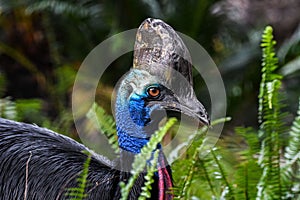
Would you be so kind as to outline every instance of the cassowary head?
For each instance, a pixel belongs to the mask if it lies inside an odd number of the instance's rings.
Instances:
[[[201,125],[209,125],[209,117],[204,107],[198,100],[193,90],[191,58],[188,51],[182,40],[172,28],[161,20],[148,18],[144,21],[139,28],[136,37],[133,67],[123,78],[119,86],[117,94],[115,108],[119,142],[121,149],[134,153],[139,153],[141,149],[147,142],[151,134],[158,129],[159,122],[169,113],[177,112],[198,120]]]

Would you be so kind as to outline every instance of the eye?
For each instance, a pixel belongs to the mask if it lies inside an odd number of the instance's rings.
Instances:
[[[156,87],[151,87],[147,89],[148,96],[151,97],[158,97],[159,96],[161,91],[160,92],[160,88]]]

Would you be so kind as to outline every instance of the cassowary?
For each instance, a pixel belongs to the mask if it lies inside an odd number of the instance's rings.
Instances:
[[[157,19],[146,19],[138,29],[135,46],[133,67],[120,84],[116,94],[115,113],[120,154],[118,159],[111,161],[100,155],[94,153],[84,146],[69,138],[44,128],[33,125],[0,119],[0,199],[7,200],[23,199],[30,200],[46,200],[67,199],[66,192],[68,188],[77,187],[77,179],[87,158],[85,151],[89,151],[92,155],[87,180],[87,199],[95,200],[97,199],[108,200],[120,198],[120,181],[128,181],[130,174],[130,166],[136,154],[140,153],[141,148],[148,142],[151,135],[157,128],[165,113],[170,111],[180,113],[199,121],[201,125],[209,125],[209,119],[204,107],[197,99],[192,88],[192,78],[189,52],[180,38],[173,29],[162,21]],[[151,199],[168,200],[173,199],[172,189],[173,185],[170,167],[166,165],[166,160],[161,150],[158,160],[158,171],[154,177],[155,181],[152,185]],[[139,176],[129,194],[128,199],[137,199],[145,182],[143,172]],[[163,148],[159,144],[158,149]]]

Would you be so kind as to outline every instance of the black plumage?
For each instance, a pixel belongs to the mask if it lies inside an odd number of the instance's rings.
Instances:
[[[92,153],[92,158],[89,166],[88,185],[87,191],[88,199],[120,199],[119,184],[120,180],[126,180],[130,175],[126,172],[122,172],[115,169],[115,165],[121,164],[116,161],[111,161],[97,154],[95,154],[81,144],[69,138],[44,128],[28,124],[16,122],[0,118],[0,167],[1,171],[0,176],[0,199],[6,200],[25,199],[25,194],[27,200],[53,199],[64,199],[68,196],[64,195],[69,187],[78,187],[77,179],[82,169],[87,156],[83,151],[88,151]],[[139,195],[141,186],[144,180],[142,175],[140,175],[128,199],[134,199]],[[154,193],[153,199],[157,199]],[[156,187],[157,183],[152,186]]]

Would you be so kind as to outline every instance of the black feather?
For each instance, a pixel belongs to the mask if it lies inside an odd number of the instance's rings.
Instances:
[[[99,199],[108,200],[120,198],[119,184],[120,180],[126,181],[131,174],[114,169],[120,163],[117,161],[110,161],[104,157],[96,154],[92,152],[81,144],[69,138],[44,128],[28,124],[16,122],[0,118],[0,199],[6,200],[17,199],[24,199],[25,193],[25,188],[27,188],[26,195],[26,200],[53,199],[66,199],[66,193],[68,188],[77,187],[77,179],[82,169],[87,156],[83,151],[88,151],[92,153],[92,158],[89,167],[87,190],[88,199]],[[141,188],[144,183],[143,175],[140,175],[130,194],[129,199],[136,199],[139,195]],[[153,184],[154,190],[156,190],[157,184]],[[153,199],[157,199],[157,195],[153,195]],[[28,169],[28,173],[26,175],[26,169]]]

